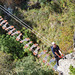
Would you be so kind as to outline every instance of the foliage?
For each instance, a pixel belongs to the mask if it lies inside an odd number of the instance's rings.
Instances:
[[[15,66],[17,67],[13,70],[18,74],[16,75],[36,75],[34,74],[39,75],[50,75],[48,74],[53,75],[54,75],[56,74],[52,71],[54,70],[51,70],[47,69],[46,71],[42,68],[40,64],[38,64],[34,61],[34,57],[32,56],[27,56],[29,57],[25,57],[17,62]]]
[[[75,68],[71,65],[69,69],[70,69],[70,75],[75,75]]]
[[[23,27],[21,30],[21,31],[23,34],[23,39],[27,38],[31,38],[29,39],[34,43],[36,43],[37,38],[36,37],[34,34],[25,28]],[[26,55],[32,55],[32,52],[30,51],[29,50],[32,45],[31,43],[28,48],[24,49],[26,48],[23,48],[25,52],[26,53],[28,54]],[[24,45],[28,43],[29,42],[24,41],[26,42],[23,42]]]
[[[26,75],[29,75],[30,74],[30,75],[33,75],[36,74],[36,75],[39,75],[39,74],[44,75],[44,74],[51,74],[51,75],[54,75],[54,72],[52,70],[49,70],[47,69],[46,71],[44,69],[40,69],[40,64],[38,64],[35,62],[35,58],[34,57],[32,57],[32,55],[27,56],[25,58],[24,55],[21,53],[24,52],[23,49],[21,49],[21,45],[19,44],[19,42],[16,42],[15,37],[12,37],[6,34],[6,35],[4,35],[2,34],[2,35],[0,34],[1,36],[0,36],[0,49],[1,49],[1,51],[6,52],[6,53],[1,53],[1,56],[0,57],[1,57],[1,62],[2,64],[5,64],[3,67],[1,66],[1,68],[3,71],[1,71],[2,74],[5,74],[6,73],[6,74],[16,74],[16,75],[24,74],[24,75],[26,74]],[[20,59],[18,61],[16,60],[17,58],[22,58],[21,60]],[[11,54],[11,59],[10,56],[8,56],[9,53]],[[12,60],[12,55],[15,60]],[[26,39],[27,35],[25,36]],[[26,32],[25,30],[24,32]],[[6,53],[8,53],[7,55]],[[23,56],[24,58],[22,58]],[[16,65],[14,66],[14,64]],[[19,50],[19,51],[16,51]],[[18,48],[18,47],[20,47]],[[17,54],[19,54],[17,55]],[[2,56],[2,55],[4,55]],[[21,56],[22,55],[22,57]],[[2,58],[2,57],[4,57]],[[6,67],[4,68],[4,67]],[[10,71],[10,70],[12,70]],[[22,30],[23,31],[23,30]],[[27,31],[28,32],[28,31]],[[23,47],[23,46],[22,46]],[[21,50],[20,49],[21,49]],[[26,51],[25,51],[26,52]],[[29,53],[30,54],[30,53]],[[12,65],[11,64],[12,64]],[[7,68],[8,68],[8,69]],[[6,70],[7,69],[7,70]],[[5,71],[6,70],[6,71]],[[7,71],[7,72],[6,72]]]
[[[61,0],[53,1],[53,0],[50,2],[41,2],[46,0],[40,0],[40,4],[41,8],[40,9],[34,8],[29,10],[29,9],[27,10],[19,8],[18,11],[19,13],[23,15],[24,16],[20,16],[24,18],[21,19],[23,20],[33,28],[33,30],[34,30],[39,33],[39,35],[37,34],[35,35],[41,36],[41,39],[36,38],[38,39],[35,38],[36,42],[39,43],[40,47],[41,47],[41,51],[39,53],[43,50],[43,49],[48,50],[48,49],[51,45],[51,42],[55,41],[60,47],[60,49],[62,49],[63,54],[71,53],[73,50],[73,41],[74,27],[74,23],[75,25],[74,20],[75,13],[74,10],[75,6],[73,2],[68,0],[67,1],[65,0]],[[35,0],[30,0],[29,2],[31,3],[27,5],[31,5],[30,6],[35,4]],[[42,63],[44,67],[44,64],[42,62],[41,58],[38,60],[41,60],[41,65]],[[50,57],[49,56],[48,62],[50,61]],[[41,57],[43,58],[46,56],[44,55]],[[19,17],[19,15],[17,12],[17,16]],[[52,54],[52,52],[49,53]],[[41,40],[41,43],[40,41]],[[47,67],[46,68],[47,70]]]
[[[33,8],[35,9],[24,11],[26,10],[23,10],[19,8],[18,12],[22,13],[24,16],[23,16],[25,21],[28,21],[30,26],[32,24],[33,29],[37,31],[40,35],[38,36],[42,36],[40,37],[42,38],[39,40],[38,38],[37,41],[40,45],[41,48],[44,49],[42,48],[49,50],[47,49],[51,46],[51,42],[54,41],[59,45],[62,50],[64,50],[65,53],[69,53],[71,49],[72,52],[72,46],[70,49],[69,47],[73,45],[73,41],[74,25],[74,17],[75,15],[74,10],[75,6],[73,2],[71,1],[62,0],[58,0],[56,1],[52,1],[48,3],[41,5],[41,8],[39,9]],[[36,1],[32,0],[31,0],[28,2],[32,2],[32,3]],[[39,41],[41,40],[42,41],[42,43]],[[46,0],[42,0],[40,1],[44,1]],[[43,38],[45,37],[46,39]],[[39,34],[35,34],[37,35]],[[68,52],[67,50],[68,48]],[[33,23],[30,23],[31,22]]]
[[[11,53],[13,58],[16,59],[21,58],[25,56],[30,55],[33,53],[29,51],[30,45],[29,47],[25,49],[24,46],[24,45],[28,43],[29,42],[23,42],[23,44],[19,43],[21,42],[16,41],[16,36],[13,36],[13,37],[7,34],[6,35],[6,31],[5,33],[1,28],[0,39],[0,50],[7,53]],[[32,39],[29,40],[33,40],[31,41],[36,42],[36,38],[37,39],[35,35],[33,35],[30,31],[25,29],[24,27],[21,31],[22,31],[23,35],[23,39],[28,38],[28,37]]]
[[[0,50],[7,53],[11,53],[13,58],[15,59],[20,58],[22,58],[24,55],[23,45],[16,41],[15,38],[16,37],[12,37],[8,35],[4,36],[6,35],[2,35],[1,37],[0,35]]]
[[[51,42],[55,41],[60,47],[63,51],[63,55],[64,53],[66,54],[72,52],[72,50],[73,50],[71,46],[73,45],[73,41],[74,27],[75,21],[74,23],[75,17],[75,10],[74,12],[75,5],[73,1],[71,0],[51,0],[53,1],[49,0],[27,0],[24,2],[20,2],[21,4],[18,7],[17,5],[17,10],[15,10],[14,14],[20,18],[20,19],[24,21],[28,24],[34,29],[32,30],[37,30],[35,31],[39,33],[40,34],[33,35],[33,33],[32,33],[28,30],[24,28],[21,30],[24,34],[23,38],[27,38],[29,37],[34,43],[36,42],[40,45],[41,49],[41,51],[44,49],[49,50],[47,49],[51,46]],[[41,56],[43,57],[38,60],[38,59],[35,61],[32,61],[36,59],[34,59],[29,51],[30,45],[29,48],[25,49],[24,49],[22,44],[21,44],[15,40],[15,37],[11,37],[8,35],[4,35],[0,36],[0,50],[1,50],[7,53],[11,53],[13,58],[15,59],[19,58],[23,58],[21,59],[17,61],[16,60],[15,68],[13,69],[15,73],[19,75],[23,74],[30,75],[30,74],[32,75],[36,74],[36,75],[40,74],[38,75],[45,75],[43,74],[50,75],[48,74],[53,75],[54,75],[53,71],[48,68],[45,64],[42,63],[42,58],[46,57],[44,56],[46,55]],[[39,8],[33,7],[35,8],[29,9],[29,7],[35,5],[36,7],[36,2],[39,1],[41,7]],[[40,60],[41,64],[43,64],[42,66],[46,66],[42,68],[39,67],[42,65],[35,63],[38,61]],[[17,26],[18,24],[17,22],[10,20],[14,23],[12,24]],[[74,70],[71,66],[70,68],[70,69],[73,74]],[[41,36],[41,39],[37,38],[36,35]],[[14,0],[17,1],[15,2],[16,4],[19,3],[18,0]],[[25,45],[27,42],[22,43]],[[48,59],[49,62],[50,58],[50,56]],[[16,8],[16,6],[13,7]],[[50,54],[52,54],[51,51]],[[24,57],[25,56],[27,57]]]
[[[13,65],[15,64],[12,64],[12,59],[11,61],[12,57],[11,59],[11,54],[3,53],[1,50],[0,53],[0,75],[8,75],[11,71],[12,73],[12,70],[14,66]]]

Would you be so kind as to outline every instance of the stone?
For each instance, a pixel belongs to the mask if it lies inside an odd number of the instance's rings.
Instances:
[[[71,53],[67,55],[66,56],[67,59],[63,59],[59,60],[59,65],[57,69],[58,70],[61,72],[63,72],[63,75],[69,75],[70,70],[69,69],[70,65],[72,65],[75,69],[75,52]]]

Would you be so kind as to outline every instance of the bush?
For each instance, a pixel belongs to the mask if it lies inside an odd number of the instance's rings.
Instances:
[[[25,57],[17,62],[15,66],[17,68],[14,68],[15,73],[17,73],[17,75],[54,75],[56,74],[52,71],[54,70],[48,69],[44,70],[46,69],[42,68],[40,64],[37,64],[34,60],[33,62],[34,58],[33,56],[27,56],[29,57]]]
[[[26,11],[26,13],[23,13],[24,10],[20,9],[19,10],[20,13],[24,14],[25,17],[24,18],[25,21],[33,22],[28,24],[32,25],[30,24],[32,24],[33,29],[37,31],[40,35],[41,37],[42,35],[41,39],[42,43],[39,42],[39,39],[37,39],[38,43],[40,44],[41,48],[48,49],[48,47],[50,47],[52,41],[54,41],[59,45],[62,50],[64,50],[65,53],[69,53],[70,51],[71,49],[72,51],[72,46],[70,49],[69,47],[73,45],[73,41],[74,27],[74,15],[75,17],[74,8],[75,6],[73,2],[67,0],[66,2],[66,0],[60,1],[62,0],[59,0],[55,1],[51,1],[51,3],[46,4],[48,5],[44,4],[43,5],[40,9],[34,9]],[[67,50],[68,48],[69,52],[65,50]],[[32,3],[34,0],[31,0]],[[44,36],[46,39],[43,39]],[[41,1],[43,0],[39,0]]]
[[[1,50],[0,53],[0,75],[9,75],[10,71],[11,73],[13,68],[14,67],[11,59],[12,59],[11,56],[11,54],[3,53]]]
[[[75,75],[75,68],[71,65],[69,69],[70,69],[70,75]]]
[[[10,35],[4,35],[0,36],[0,50],[7,53],[11,53],[13,58],[13,59],[22,58],[24,55],[23,45],[16,41],[15,37],[11,37]]]
[[[24,46],[24,45],[28,43],[26,42],[25,41],[22,45],[20,42],[16,41],[16,36],[13,36],[13,37],[7,34],[6,35],[6,31],[5,33],[1,28],[2,33],[0,33],[0,50],[7,53],[11,53],[14,60],[15,59],[21,58],[25,56],[30,55],[33,53],[29,51],[30,45],[29,47],[25,49]],[[34,42],[36,42],[36,36],[32,34],[29,30],[27,30],[24,28],[21,30],[23,34],[23,39],[28,38],[29,36],[30,40],[32,40]]]

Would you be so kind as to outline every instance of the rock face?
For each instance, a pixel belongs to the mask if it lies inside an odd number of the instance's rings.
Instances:
[[[69,75],[69,71],[70,73],[69,68],[71,64],[74,68],[75,66],[75,52],[70,54],[69,54],[65,56],[67,58],[65,59],[61,59],[59,62],[59,67],[57,68],[58,70],[63,72],[63,75]]]

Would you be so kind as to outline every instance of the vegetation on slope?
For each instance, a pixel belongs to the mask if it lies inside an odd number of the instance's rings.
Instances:
[[[15,75],[36,75],[34,74],[39,75],[39,74],[42,75],[50,75],[48,74],[53,75],[57,75],[53,70],[48,68],[46,69],[42,67],[40,63],[37,63],[35,58],[32,54],[28,49],[26,50],[23,49],[23,44],[21,44],[15,40],[15,37],[11,37],[4,32],[3,33],[5,34],[0,34],[0,61],[1,59],[0,66],[0,71],[1,75],[4,74],[2,75],[7,75],[5,74],[10,75],[8,74]],[[1,31],[3,31],[2,28]]]
[[[74,1],[70,0],[71,1],[61,0],[63,1],[59,0],[55,1],[56,0],[52,1],[54,0],[50,1],[52,0],[48,1],[50,0],[27,0],[25,1],[23,0],[23,3],[21,0],[19,5],[19,0],[15,0],[17,1],[14,4],[12,1],[12,4],[16,5],[14,6],[15,10],[14,9],[14,14],[20,18],[20,19],[24,21],[34,29],[32,30],[38,31],[36,32],[40,33],[35,35],[41,36],[41,39],[39,39],[35,40],[39,43],[41,48],[44,49],[49,50],[47,49],[51,46],[51,42],[54,41],[58,44],[63,51],[63,52],[68,53],[72,52],[73,39],[74,27],[74,15],[75,17],[74,8],[75,8]],[[14,22],[12,23],[17,25],[17,23],[13,21]],[[42,42],[42,43],[40,42],[41,40]],[[37,6],[39,7],[36,7]]]
[[[75,68],[71,65],[69,69],[70,69],[70,75],[74,75],[75,73]]]
[[[42,36],[40,40],[43,42],[41,43],[40,43],[38,38],[36,41],[40,44],[41,47],[42,48],[47,49],[51,46],[51,42],[54,41],[59,45],[61,49],[65,51],[65,53],[68,53],[72,51],[72,47],[71,46],[73,45],[73,41],[74,25],[74,15],[75,17],[74,8],[75,6],[73,2],[71,1],[65,0],[61,1],[57,0],[59,1],[54,1],[48,2],[44,0],[40,0],[39,2],[40,2],[41,9],[40,7],[39,9],[35,7],[34,9],[32,6],[32,9],[28,9],[27,12],[25,9],[21,9],[21,8],[17,6],[18,8],[18,13],[14,14],[18,16],[18,17],[22,17],[22,20],[25,20],[27,23],[28,24],[35,30],[39,33],[39,36]],[[36,3],[38,1],[31,0],[28,2],[28,6],[30,7]],[[42,39],[45,37],[47,39]],[[18,15],[21,14],[20,16]]]
[[[14,5],[13,7],[15,8],[14,13],[14,15],[18,16],[20,19],[24,21],[34,29],[32,30],[36,30],[39,34],[40,35],[38,36],[42,36],[41,39],[37,38],[36,35],[38,35],[38,34],[34,35],[30,31],[26,29],[21,27],[21,25],[19,28],[19,24],[12,19],[10,20],[9,18],[9,23],[13,25],[23,32],[24,33],[24,37],[23,38],[27,37],[28,39],[28,37],[33,41],[39,43],[39,44],[41,48],[40,52],[41,51],[45,49],[48,50],[51,45],[51,42],[54,41],[58,44],[65,54],[72,52],[73,48],[72,50],[73,40],[74,26],[75,22],[74,24],[75,11],[74,10],[75,6],[73,1],[71,0],[56,0],[58,1],[52,0],[53,1],[49,0],[26,0],[22,2],[20,1],[19,3],[19,0],[15,0],[16,2],[14,3],[10,1],[8,5],[6,5],[12,7],[10,6]],[[53,71],[48,69],[51,67],[49,65],[49,67],[42,63],[41,57],[39,60],[33,57],[31,52],[29,52],[28,47],[26,50],[24,49],[22,44],[21,44],[15,40],[15,37],[11,37],[6,34],[7,33],[2,30],[2,32],[0,32],[0,50],[9,54],[10,53],[12,58],[10,59],[13,63],[11,64],[15,63],[15,65],[14,65],[11,73],[19,75],[22,74],[27,74],[25,75],[29,74],[31,75],[35,74],[38,75],[38,73],[42,75],[47,74],[45,75],[51,74],[49,75],[54,75]],[[4,13],[0,13],[3,17],[5,15]],[[44,66],[42,67],[44,68],[40,68],[40,65]],[[48,52],[51,54],[52,56],[52,52]],[[49,56],[48,61],[50,60],[50,57]],[[44,37],[48,40],[43,39]],[[45,56],[46,55],[42,56],[44,58]],[[37,62],[40,60],[40,63]],[[3,1],[1,0],[0,0],[1,2]],[[26,44],[26,43],[27,42],[23,43]],[[3,31],[3,35],[2,33]],[[8,60],[7,62],[9,62]],[[15,60],[12,60],[13,59]]]

